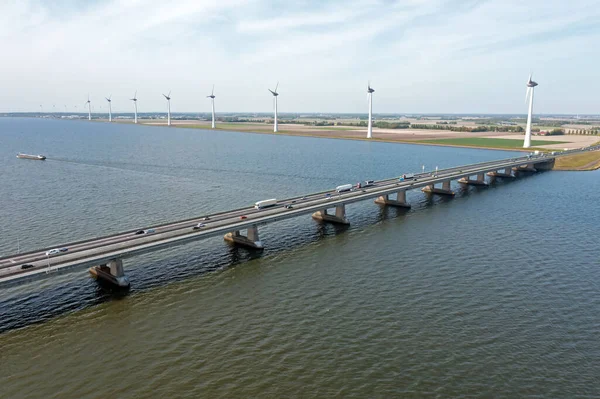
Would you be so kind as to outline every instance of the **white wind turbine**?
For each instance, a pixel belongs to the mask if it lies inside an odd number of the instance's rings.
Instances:
[[[278,132],[277,110],[277,104],[278,106],[277,99],[279,93],[277,93],[278,83],[278,81],[276,85],[274,92],[273,90],[268,89],[272,94],[274,97],[274,132]]]
[[[137,124],[137,90],[136,90],[133,98],[129,99],[134,102],[134,107],[135,111],[134,116],[134,123]]]
[[[170,96],[171,92],[170,90],[168,95],[163,95],[166,99],[168,102],[168,116],[167,114],[168,119],[167,122],[168,126],[171,126],[171,118],[170,101],[171,97]]]
[[[214,100],[216,96],[214,94],[214,85],[213,83],[213,88],[211,94],[212,95],[207,96],[207,98],[211,98],[212,110],[212,127],[214,130],[215,126],[215,109]]]
[[[112,93],[108,98],[104,98],[107,100],[108,104],[109,118],[109,122],[112,122],[112,116],[111,101]]]
[[[88,120],[91,121],[91,100],[90,102],[89,93],[88,95],[88,99],[86,103],[88,107]]]
[[[529,98],[528,118],[527,121],[525,137],[523,148],[529,148],[531,145],[531,127],[533,107],[534,88],[539,84],[533,81],[532,80],[532,74],[530,74],[527,84],[526,95],[526,103]]]
[[[374,89],[370,87],[370,82],[368,82],[368,91],[367,89],[368,104],[369,109],[368,116],[368,129],[367,138],[372,138],[372,100],[373,92],[375,91]]]

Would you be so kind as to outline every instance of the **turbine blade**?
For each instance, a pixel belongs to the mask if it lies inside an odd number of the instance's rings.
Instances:
[[[529,100],[529,98],[531,94],[531,89],[532,89],[531,87],[527,87],[525,99],[525,101],[526,105]]]
[[[278,86],[279,82],[277,82],[275,90],[275,93],[277,93]]]
[[[214,86],[215,86],[213,83],[212,93],[211,91],[211,96],[215,95],[214,94]]]
[[[168,96],[169,97],[171,97],[171,91],[170,89]]]

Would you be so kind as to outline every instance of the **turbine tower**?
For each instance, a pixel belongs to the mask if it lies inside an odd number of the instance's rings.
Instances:
[[[171,97],[170,96],[171,92],[170,90],[168,95],[163,95],[166,99],[168,103],[168,107],[167,122],[168,126],[171,126],[171,118],[170,101]]]
[[[272,94],[274,96],[273,101],[274,99],[274,132],[278,132],[277,110],[277,98],[279,94],[278,92],[277,94],[278,83],[278,81],[276,85],[274,92],[273,90],[268,89]]]
[[[137,90],[136,90],[133,98],[129,99],[134,102],[134,107],[135,111],[134,116],[134,123],[137,124]]]
[[[88,120],[91,121],[91,100],[90,102],[89,93],[88,95],[88,99],[86,103],[88,107]]]
[[[372,138],[372,97],[373,93],[375,90],[374,89],[370,87],[370,82],[368,82],[368,91],[367,89],[368,105],[369,109],[368,116],[368,129],[367,138]]]
[[[529,103],[528,116],[526,128],[525,138],[523,148],[529,148],[531,145],[531,127],[533,106],[534,88],[539,84],[532,80],[532,74],[530,74],[527,84],[526,95],[526,102],[529,98]]]
[[[212,127],[214,130],[215,126],[215,109],[214,100],[216,96],[214,94],[214,85],[213,83],[213,88],[211,94],[212,95],[207,96],[207,98],[211,98],[212,108]]]
[[[108,104],[109,118],[109,122],[112,122],[112,114],[111,105],[111,101],[112,93],[108,98],[104,98],[107,100]]]

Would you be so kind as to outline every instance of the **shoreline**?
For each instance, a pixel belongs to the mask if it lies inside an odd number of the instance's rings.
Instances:
[[[204,124],[200,121],[188,120],[192,123],[178,123],[174,122],[171,127],[182,129],[198,129],[202,130],[258,134],[273,135],[279,135],[303,137],[350,140],[386,143],[406,144],[428,146],[448,147],[499,151],[528,152],[539,151],[543,152],[562,151],[562,149],[545,148],[535,146],[527,149],[520,147],[500,147],[479,145],[459,144],[448,144],[441,142],[423,142],[426,140],[443,140],[447,137],[430,139],[431,138],[416,139],[392,138],[389,132],[378,132],[374,130],[373,135],[370,139],[356,135],[352,136],[342,134],[349,131],[364,133],[358,129],[318,129],[319,132],[286,130],[285,128],[279,132],[257,129],[249,123],[242,125],[238,129],[232,128],[220,128],[212,129],[209,123]],[[167,127],[166,122],[159,122],[153,118],[148,120],[139,120],[138,125],[153,127]],[[585,147],[586,146],[572,141],[564,143],[569,145],[569,149]],[[522,140],[522,135],[515,135],[515,138],[500,138],[503,140]],[[119,120],[111,123],[128,124],[133,124],[132,121]],[[109,123],[107,119],[92,119],[92,122]],[[474,138],[468,136],[460,135],[455,138]],[[478,138],[492,139],[494,137],[476,136]],[[378,133],[384,134],[388,137],[376,137]],[[591,169],[585,170],[594,170],[600,167],[596,165]],[[562,170],[582,170],[580,169],[559,169]],[[559,140],[565,136],[555,136]],[[257,126],[267,126],[269,125],[256,124]],[[244,125],[248,129],[241,129]],[[285,127],[285,123],[279,126]]]
[[[210,128],[209,124],[207,128],[197,126],[179,125],[173,125],[171,127],[187,129],[196,129],[213,131],[214,130],[218,131],[255,134],[292,136],[316,138],[340,140],[349,140],[386,143],[405,144],[429,146],[448,147],[475,149],[501,151],[510,151],[529,152],[537,150],[544,151],[550,150],[533,147],[528,149],[520,148],[504,148],[494,147],[474,146],[438,143],[427,143],[414,140],[414,141],[399,139],[380,138],[374,137],[370,138],[335,136],[321,135],[312,133],[300,133],[285,131],[274,132],[251,130],[244,130],[222,129],[218,128],[214,129]],[[139,123],[143,125],[155,127],[167,127],[166,125],[160,124]],[[330,130],[324,130],[325,134]]]

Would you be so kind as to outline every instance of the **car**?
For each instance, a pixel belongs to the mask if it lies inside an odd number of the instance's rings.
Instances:
[[[244,220],[242,219],[247,219],[247,216],[246,215],[242,215],[241,214],[240,219]]]
[[[60,248],[59,251],[62,252],[67,252],[68,250],[68,248],[64,247],[62,248]]]
[[[362,187],[361,182],[358,182],[355,187],[357,188],[361,188]]]
[[[148,234],[152,234],[156,232],[154,229],[148,229],[144,230],[140,230],[135,233],[137,235]]]
[[[30,264],[23,264],[21,267],[21,269],[26,270],[24,269],[29,269],[34,267],[34,265]]]
[[[308,198],[304,196],[304,197],[301,198],[301,200],[305,200]]]
[[[210,217],[207,216],[201,219],[204,221],[206,221],[210,220]]]
[[[286,207],[284,208],[289,209],[293,209],[293,206],[290,204],[288,204],[284,206]]]
[[[199,223],[192,228],[195,230],[197,230],[202,228],[206,226],[204,223]]]
[[[298,201],[294,200],[291,202],[293,204],[297,202]]]
[[[51,256],[56,255],[60,253],[60,250],[58,249],[52,249],[45,252],[46,256]]]

